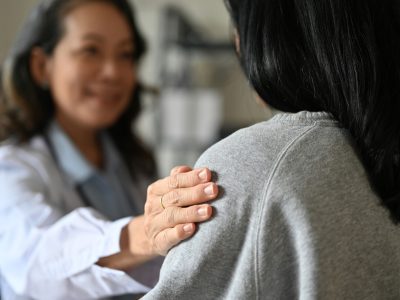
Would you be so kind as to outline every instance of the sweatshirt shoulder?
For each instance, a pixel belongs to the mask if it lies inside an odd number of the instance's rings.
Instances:
[[[277,157],[282,150],[294,140],[301,136],[310,129],[314,125],[299,125],[287,124],[271,120],[269,121],[261,122],[246,128],[241,129],[215,144],[205,151],[200,157],[196,165],[199,166],[206,166],[211,163],[211,164],[232,166],[245,160],[249,162],[253,160],[258,161],[261,159],[270,161]]]

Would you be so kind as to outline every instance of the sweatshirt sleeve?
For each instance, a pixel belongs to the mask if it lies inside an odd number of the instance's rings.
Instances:
[[[242,247],[247,247],[249,243],[245,243],[248,220],[251,212],[247,207],[249,202],[241,198],[244,192],[241,187],[233,182],[235,170],[231,168],[233,164],[227,164],[227,158],[219,155],[218,151],[209,150],[196,162],[196,167],[202,167],[206,166],[218,173],[217,183],[220,188],[220,197],[211,203],[214,208],[214,216],[210,221],[196,225],[198,229],[193,237],[172,248],[166,257],[160,273],[160,279],[155,288],[146,295],[143,299],[233,299],[226,294],[230,281],[234,279],[234,269],[237,262],[237,257],[241,251]]]
[[[16,294],[41,299],[85,299],[102,298],[120,294],[135,293],[146,293],[149,288],[131,278],[127,273],[120,271],[101,267],[95,264],[99,258],[116,253],[120,250],[119,241],[121,228],[130,221],[130,217],[111,222],[91,208],[78,208],[66,215],[53,202],[49,201],[49,193],[45,183],[35,168],[20,159],[14,159],[12,155],[6,156],[0,154],[0,270],[2,278]]]

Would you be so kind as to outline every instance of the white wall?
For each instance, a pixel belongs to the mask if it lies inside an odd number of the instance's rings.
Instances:
[[[181,0],[133,0],[138,12],[138,18],[141,28],[149,43],[150,47],[150,51],[144,62],[143,77],[147,82],[157,84],[157,51],[163,51],[159,47],[158,41],[159,41],[160,12],[163,7],[171,4],[177,7],[186,13],[194,24],[203,31],[206,36],[213,40],[230,40],[232,31],[230,19],[222,0],[183,1]],[[223,91],[225,99],[224,106],[224,123],[229,126],[234,127],[240,125],[244,125],[262,120],[270,116],[270,111],[261,107],[253,100],[254,98],[250,88],[240,69],[235,57],[221,58],[228,61],[229,68],[217,79],[219,87]],[[207,74],[207,65],[203,65],[203,72]],[[215,86],[216,83],[210,83]]]
[[[229,22],[229,17],[227,13],[222,0],[206,0],[196,1],[190,0],[186,1],[178,0],[133,0],[141,15],[144,12],[154,12],[159,10],[164,6],[169,5],[173,5],[181,9],[190,16],[191,21],[198,24],[201,27],[213,38],[217,39],[226,36]],[[144,17],[143,15],[138,17]]]
[[[28,13],[35,4],[38,3],[38,0],[0,0],[0,61],[2,61],[8,52],[9,48],[13,41],[17,32],[22,26],[24,20]]]

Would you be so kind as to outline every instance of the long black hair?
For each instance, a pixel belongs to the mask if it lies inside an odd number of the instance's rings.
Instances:
[[[359,154],[368,173],[373,187],[380,196],[384,205],[390,210],[393,220],[400,221],[400,21],[399,1],[394,0],[381,1],[369,0],[225,0],[239,35],[240,57],[245,73],[256,91],[272,107],[286,112],[313,111],[325,111],[331,113],[352,135],[358,147]]]
[[[135,47],[134,60],[137,63],[146,51],[146,45],[135,21],[133,9],[127,0],[44,0],[33,10],[17,39],[1,70],[0,101],[0,140],[11,138],[20,143],[27,141],[37,134],[43,133],[54,113],[54,103],[49,89],[42,87],[35,82],[30,67],[30,60],[32,49],[39,47],[50,57],[64,34],[64,26],[63,21],[66,15],[77,6],[89,2],[103,2],[114,6],[126,20],[132,33]],[[132,174],[142,173],[155,176],[155,163],[152,155],[132,131],[132,123],[137,117],[141,109],[141,97],[142,87],[139,83],[132,96],[129,106],[116,122],[108,130],[117,148],[126,162]]]

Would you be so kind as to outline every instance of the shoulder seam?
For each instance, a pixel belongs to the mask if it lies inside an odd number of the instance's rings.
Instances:
[[[298,135],[291,140],[283,149],[280,153],[276,162],[271,171],[263,190],[262,199],[264,199],[268,193],[272,180],[280,165],[283,159],[286,155],[290,148],[295,144],[303,137],[318,125],[314,121],[314,124],[306,126],[310,128],[304,130]],[[257,293],[256,294],[257,299],[260,299],[259,287],[260,282],[259,273],[257,269],[258,267],[258,248],[257,246],[254,248],[255,270],[255,285]],[[259,224],[261,223],[261,217],[262,219],[265,203],[265,201],[261,201],[261,209],[258,209],[259,213],[257,225],[258,226],[256,234],[256,245],[259,244],[260,228]]]

